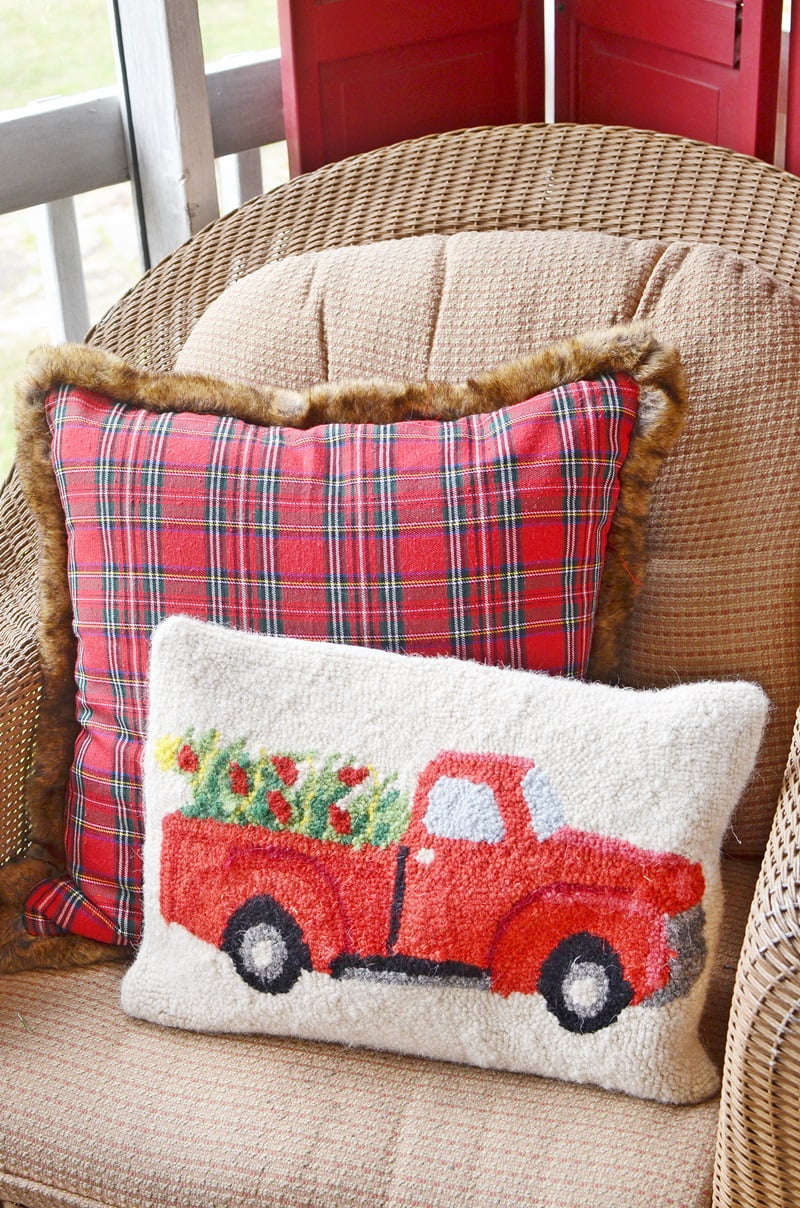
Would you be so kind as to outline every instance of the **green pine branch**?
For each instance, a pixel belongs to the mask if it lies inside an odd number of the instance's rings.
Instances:
[[[198,734],[192,729],[180,737],[166,736],[156,744],[156,759],[162,770],[178,772],[188,780],[192,795],[182,810],[187,816],[243,825],[255,825],[274,831],[288,831],[356,847],[366,845],[385,847],[400,840],[408,825],[410,810],[409,796],[396,785],[396,774],[383,775],[372,766],[336,754],[322,755],[315,751],[251,755],[242,739],[224,746],[216,730]]]

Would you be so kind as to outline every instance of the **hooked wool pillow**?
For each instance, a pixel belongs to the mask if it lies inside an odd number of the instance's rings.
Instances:
[[[669,1102],[697,1101],[715,1092],[719,1079],[696,1034],[720,923],[719,849],[724,828],[753,768],[768,707],[762,689],[744,682],[710,682],[656,691],[633,691],[445,658],[427,659],[362,648],[248,634],[176,616],[158,627],[153,642],[145,774],[144,940],[122,989],[125,1010],[155,1022],[207,1031],[265,1032],[352,1043],[587,1082]]]

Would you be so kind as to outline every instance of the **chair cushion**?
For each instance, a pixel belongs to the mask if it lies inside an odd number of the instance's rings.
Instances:
[[[45,698],[38,744],[40,768],[54,745],[61,753],[30,786],[29,803],[60,807],[62,777],[66,775],[66,875],[38,879],[24,903],[27,926],[41,936],[63,929],[96,941],[133,942],[139,936],[142,826],[140,755],[147,706],[146,683],[150,632],[163,617],[182,612],[235,627],[507,664],[569,675],[613,673],[621,629],[637,588],[650,483],[681,426],[682,403],[678,358],[636,326],[575,338],[459,384],[379,382],[262,393],[207,377],[149,376],[97,351],[68,345],[33,359],[20,414],[19,473],[47,541],[43,585]],[[75,680],[80,731],[72,753],[62,738],[75,723]],[[277,423],[288,411],[302,430]],[[73,659],[57,684],[50,668],[62,668]],[[341,422],[351,417],[399,422]]]
[[[798,366],[800,362],[800,299],[748,262],[714,247],[620,239],[588,232],[482,232],[435,236],[313,253],[268,266],[230,287],[197,323],[177,361],[180,368],[226,374],[248,381],[300,386],[316,380],[389,373],[415,377],[456,378],[581,329],[639,317],[680,350],[691,392],[685,433],[656,485],[649,535],[652,557],[623,653],[622,682],[643,686],[736,675],[762,683],[774,706],[757,771],[736,815],[727,846],[732,853],[756,855],[763,851],[782,777],[800,691],[800,625],[794,592],[800,573],[800,492],[794,470],[800,430]]]
[[[678,1108],[549,1080],[285,1039],[200,1036],[127,1019],[118,1008],[120,970],[102,965],[91,970],[10,975],[0,980],[4,1085],[14,1090],[0,1095],[0,1198],[33,1204],[128,1208],[173,1208],[210,1203],[217,1208],[281,1208],[340,1205],[350,1208],[460,1208],[465,1204],[517,1204],[540,1208],[623,1208],[652,1202],[662,1208],[709,1208],[717,1117],[717,1101]]]

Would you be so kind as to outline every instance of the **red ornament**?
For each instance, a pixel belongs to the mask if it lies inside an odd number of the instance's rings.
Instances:
[[[284,826],[288,825],[291,814],[291,806],[282,793],[278,790],[273,790],[268,793],[267,799],[270,808],[277,820]]]
[[[294,760],[287,756],[271,756],[271,762],[277,774],[286,785],[291,787],[296,783],[299,775],[299,770]]]
[[[350,765],[339,770],[338,775],[338,779],[350,788],[357,786],[367,779],[370,773],[368,767],[355,768]]]
[[[189,773],[193,773],[197,771],[199,766],[199,759],[197,755],[188,744],[184,744],[177,753],[177,763],[180,770]]]
[[[238,795],[245,796],[249,795],[250,789],[249,779],[246,771],[237,763],[234,762],[230,764],[229,773],[230,783],[232,791]]]
[[[352,831],[352,820],[349,813],[334,803],[329,807],[329,820],[332,828],[342,835],[349,835]]]

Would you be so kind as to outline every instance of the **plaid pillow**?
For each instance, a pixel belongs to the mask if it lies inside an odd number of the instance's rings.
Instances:
[[[76,384],[53,387],[43,399],[53,467],[66,525],[69,587],[78,643],[75,670],[79,732],[66,792],[66,875],[40,882],[29,895],[23,914],[30,932],[53,935],[65,930],[109,943],[135,942],[141,928],[141,748],[146,725],[149,646],[152,629],[168,615],[183,614],[245,630],[348,643],[580,676],[587,672],[608,536],[637,415],[641,386],[629,372],[620,371],[562,385],[490,413],[471,414],[445,422],[428,418],[384,424],[322,424],[305,430],[257,423],[232,413],[212,414],[193,389],[181,403],[157,410]]]

